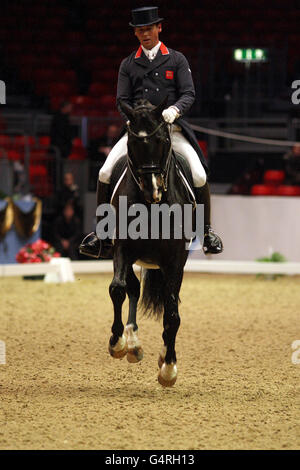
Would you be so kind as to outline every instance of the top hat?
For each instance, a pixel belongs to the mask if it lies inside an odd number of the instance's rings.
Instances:
[[[154,24],[162,21],[164,19],[158,17],[158,7],[144,7],[132,10],[132,22],[129,23],[130,26],[135,27],[140,27]]]

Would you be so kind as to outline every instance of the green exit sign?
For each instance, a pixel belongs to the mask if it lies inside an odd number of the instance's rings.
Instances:
[[[233,50],[233,56],[236,61],[243,62],[263,62],[267,60],[267,53],[266,49],[258,48],[238,48]]]

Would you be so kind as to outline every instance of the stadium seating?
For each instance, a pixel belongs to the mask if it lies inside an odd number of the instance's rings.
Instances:
[[[276,191],[276,194],[280,196],[300,196],[300,186],[284,185],[282,185],[278,187]]]
[[[57,0],[46,2],[32,0],[28,2],[4,2],[0,35],[4,63],[20,81],[22,90],[25,81],[29,85],[39,102],[43,102],[52,111],[56,111],[64,100],[70,99],[73,104],[73,114],[77,116],[89,115],[89,138],[96,138],[105,134],[105,126],[95,118],[118,115],[115,98],[118,68],[122,59],[136,49],[139,44],[128,25],[132,1],[124,0],[104,5],[97,0],[85,0],[85,14],[79,27],[74,27],[70,21],[70,11]],[[294,72],[299,54],[300,35],[299,28],[300,14],[296,1],[292,2],[296,8],[287,12],[285,0],[245,0],[239,9],[236,0],[228,0],[217,6],[206,0],[188,0],[184,2],[174,2],[160,7],[162,16],[166,18],[163,27],[162,39],[168,46],[178,49],[187,56],[192,68],[196,87],[202,87],[203,94],[210,81],[211,63],[199,71],[199,47],[204,51],[216,50],[213,67],[220,77],[240,77],[245,67],[232,61],[232,47],[260,46],[277,48],[283,45],[288,49],[288,73]],[[268,170],[263,176],[263,184],[252,186],[251,195],[298,195],[298,187],[283,185],[285,174],[277,170]],[[22,136],[15,138],[4,135],[5,130],[1,127],[0,147],[7,151],[11,160],[23,159],[25,141]],[[37,141],[29,137],[28,143],[31,149],[39,143],[45,150],[50,144],[49,136],[40,136]],[[69,159],[82,159],[86,157],[84,148],[74,145]],[[32,160],[39,163],[47,156],[36,149],[32,154]],[[198,141],[203,151],[207,157],[206,142]]]
[[[129,0],[122,1],[122,10],[118,9],[118,15],[114,15],[114,4],[105,6],[94,0],[86,0],[85,17],[80,28],[75,29],[70,26],[69,10],[57,0],[43,4],[36,0],[18,5],[13,2],[6,5],[2,17],[2,25],[0,36],[6,62],[16,66],[20,77],[33,83],[35,91],[39,96],[48,96],[53,109],[56,108],[55,95],[70,97],[79,91],[76,71],[72,68],[75,60],[90,74],[92,80],[89,90],[89,96],[114,95],[117,73],[121,60],[137,47],[136,38],[128,32],[128,21],[132,5]],[[207,1],[198,2],[190,0],[182,4],[161,5],[161,13],[166,19],[162,39],[173,48],[179,48],[185,54],[192,65],[197,63],[199,46],[207,47],[216,42],[222,45],[222,51],[227,51],[224,56],[231,53],[233,43],[238,38],[239,44],[252,45],[261,42],[260,37],[264,38],[264,46],[287,43],[289,47],[288,70],[293,71],[295,63],[298,57],[300,12],[296,9],[287,11],[284,0],[265,1],[263,9],[267,14],[261,15],[262,3],[257,0],[245,1],[242,8],[237,9],[235,0],[228,0],[217,8]],[[233,65],[229,59],[225,64],[224,76],[234,69]],[[115,103],[110,101],[110,109],[115,110]],[[177,30],[178,18],[180,18],[180,31]],[[183,44],[182,35],[186,38]],[[104,28],[103,23],[109,27]]]

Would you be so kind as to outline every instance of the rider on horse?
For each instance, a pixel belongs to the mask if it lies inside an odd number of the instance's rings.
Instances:
[[[198,204],[204,204],[204,234],[203,249],[205,254],[211,253],[216,254],[222,252],[223,246],[220,237],[211,229],[210,220],[210,194],[206,175],[208,167],[193,131],[186,120],[182,117],[192,105],[195,99],[195,90],[189,65],[183,54],[168,48],[159,40],[159,34],[162,30],[161,23],[163,19],[158,17],[158,7],[143,7],[132,11],[132,26],[140,43],[139,49],[122,61],[119,71],[117,91],[117,102],[119,111],[127,122],[127,117],[121,112],[119,104],[120,100],[132,106],[140,99],[145,99],[154,105],[160,104],[167,94],[168,98],[167,108],[162,112],[163,119],[169,124],[173,124],[172,135],[172,146],[174,151],[182,155],[190,165],[194,184],[195,199]],[[125,130],[123,135],[112,149],[100,171],[97,189],[97,206],[109,202],[110,184],[110,179],[114,165],[122,156],[127,154],[127,144],[128,136]],[[111,251],[111,240],[99,240],[96,234],[93,232],[86,236],[79,248],[81,253],[96,258],[109,256]]]

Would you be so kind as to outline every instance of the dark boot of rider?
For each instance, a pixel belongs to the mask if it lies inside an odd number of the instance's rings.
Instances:
[[[95,232],[91,232],[90,234],[85,237],[79,247],[79,253],[95,258],[102,258],[106,259],[112,257],[112,244],[110,239],[104,240],[100,240]],[[100,204],[109,203],[110,191],[110,184],[101,183],[98,179],[97,188],[97,208]],[[96,220],[97,225],[102,218],[97,216]]]
[[[209,186],[207,182],[203,187],[197,188],[194,187],[194,191],[196,199],[197,204],[204,204],[204,231],[203,250],[205,254],[220,254],[223,250],[223,244],[221,238],[212,230],[211,225],[211,216],[210,193]]]

